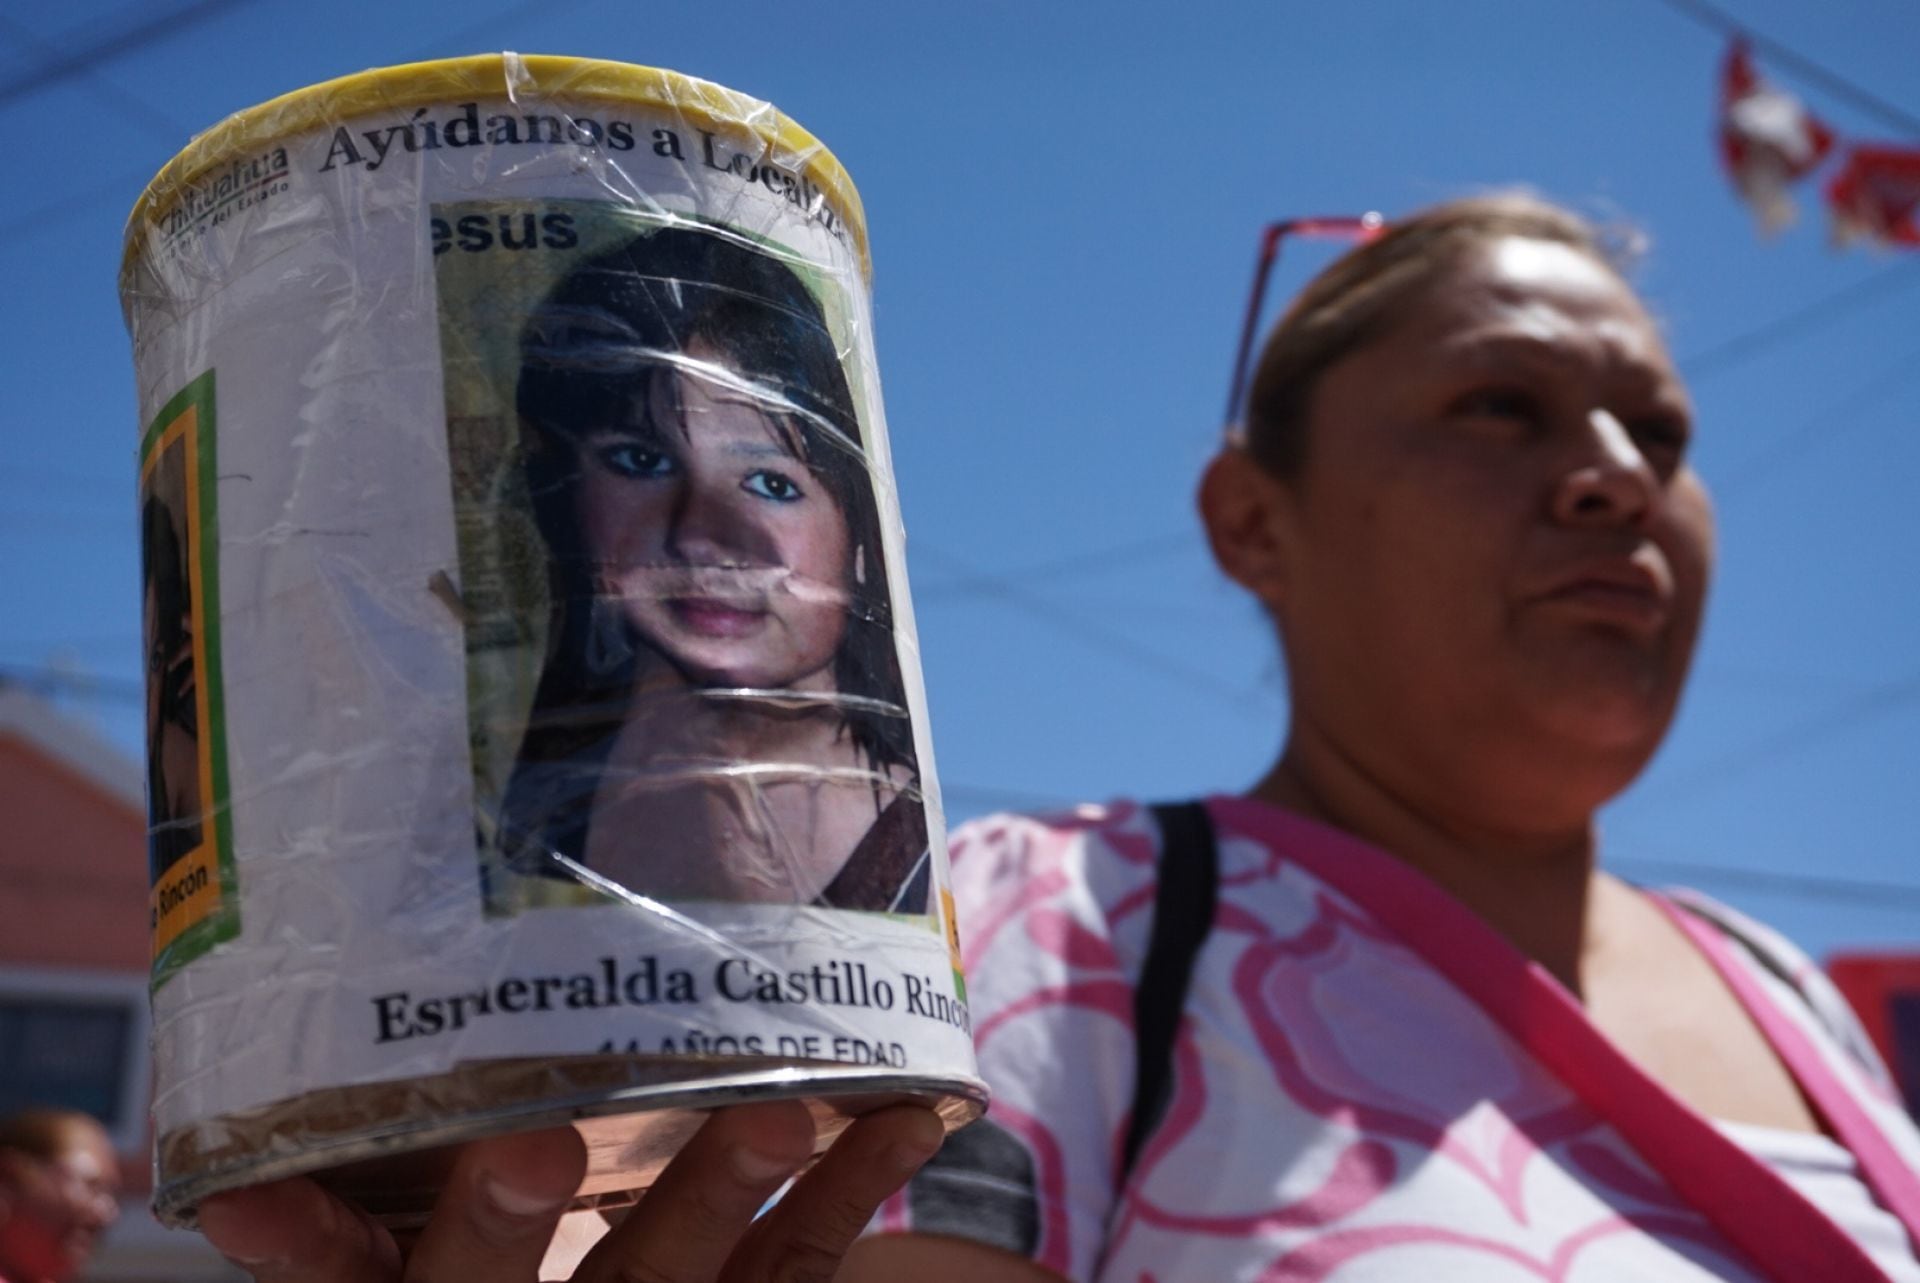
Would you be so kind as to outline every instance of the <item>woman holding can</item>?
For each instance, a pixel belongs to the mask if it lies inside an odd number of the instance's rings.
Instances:
[[[1920,1279],[1920,1140],[1819,975],[1771,933],[1699,897],[1653,895],[1602,873],[1595,811],[1644,769],[1672,721],[1698,630],[1712,556],[1711,507],[1689,461],[1692,409],[1656,326],[1591,225],[1530,197],[1458,201],[1401,221],[1310,283],[1267,344],[1246,418],[1203,477],[1199,503],[1219,563],[1269,610],[1287,655],[1291,718],[1277,763],[1252,789],[1157,823],[1133,803],[974,824],[955,835],[977,1040],[996,1104],[878,1217],[846,1261],[842,1280],[1637,1279]],[[786,1263],[771,1271],[629,1272],[635,1278],[833,1277]],[[799,1189],[854,1188],[839,1148]],[[449,1239],[473,1205],[450,1199],[434,1231]],[[342,1240],[307,1230],[314,1258]],[[675,1198],[702,1179],[693,1153]],[[1169,1033],[1156,1051],[1144,1033],[1164,1017]],[[1197,920],[1183,941],[1156,923]]]
[[[970,987],[981,1066],[996,1094],[987,1122],[959,1134],[880,1223],[919,1233],[865,1244],[845,1278],[944,1278],[932,1264],[963,1252],[1073,1279],[1920,1279],[1920,1141],[1836,995],[1807,961],[1763,928],[1696,896],[1650,894],[1602,872],[1596,809],[1628,786],[1660,746],[1684,686],[1713,558],[1711,506],[1690,461],[1693,412],[1658,329],[1592,225],[1538,199],[1503,196],[1445,204],[1393,224],[1309,283],[1266,344],[1244,420],[1202,479],[1199,502],[1218,561],[1273,617],[1286,656],[1291,716],[1278,762],[1251,790],[1166,817],[1124,803],[1054,818],[986,820],[955,834],[956,888],[968,913]],[[1218,873],[1193,891],[1193,864]]]

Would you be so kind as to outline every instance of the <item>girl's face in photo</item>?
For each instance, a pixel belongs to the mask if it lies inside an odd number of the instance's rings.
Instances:
[[[578,518],[600,597],[618,601],[626,623],[686,676],[705,685],[832,691],[832,664],[845,632],[851,549],[845,514],[828,488],[791,449],[792,439],[749,393],[697,373],[717,360],[713,350],[697,344],[685,353],[690,368],[653,378],[641,422],[591,427],[579,440]]]

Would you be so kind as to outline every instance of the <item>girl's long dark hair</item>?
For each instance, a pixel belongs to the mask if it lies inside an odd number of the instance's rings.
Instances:
[[[549,551],[550,615],[547,654],[524,737],[502,805],[502,837],[522,872],[538,872],[548,849],[580,860],[595,791],[612,741],[626,719],[640,640],[622,618],[610,627],[607,610],[595,611],[596,569],[584,546],[576,507],[581,435],[592,429],[644,421],[653,379],[674,377],[673,358],[699,341],[716,351],[720,362],[752,387],[784,443],[834,498],[848,525],[848,561],[842,581],[850,595],[845,631],[832,663],[840,717],[847,736],[876,773],[918,773],[897,650],[873,476],[847,378],[819,302],[795,272],[773,255],[719,230],[673,225],[644,232],[568,271],[531,315],[522,333],[517,397],[523,467],[533,514]]]
[[[153,636],[143,638],[147,648],[147,682],[157,690],[156,711],[147,724],[148,809],[150,874],[154,880],[198,843],[198,816],[172,814],[170,784],[165,775],[163,746],[166,727],[173,724],[196,736],[199,730],[196,712],[184,689],[192,670],[189,632],[182,622],[192,609],[184,547],[169,509],[159,496],[148,494],[142,509],[142,551],[144,590],[154,594]]]

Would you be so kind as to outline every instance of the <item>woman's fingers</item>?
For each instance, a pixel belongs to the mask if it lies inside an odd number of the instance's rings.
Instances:
[[[583,1140],[571,1127],[498,1137],[468,1145],[460,1154],[431,1219],[408,1255],[405,1280],[518,1283],[534,1278],[562,1215],[584,1178],[587,1159]]]
[[[901,1187],[940,1147],[945,1129],[937,1114],[917,1106],[897,1106],[867,1115],[855,1121],[811,1171],[756,1225],[721,1277],[728,1283],[831,1283],[845,1254],[885,1199]]]
[[[200,1227],[213,1246],[260,1283],[386,1283],[400,1278],[400,1255],[391,1237],[365,1214],[349,1206],[304,1179],[291,1179],[214,1196],[198,1208]]]
[[[944,1131],[938,1117],[921,1107],[897,1106],[861,1118],[757,1226],[754,1218],[772,1194],[813,1155],[812,1118],[803,1104],[789,1101],[735,1107],[715,1114],[687,1144],[634,1212],[590,1252],[575,1275],[575,1283],[826,1283],[876,1208],[937,1150]],[[408,1254],[405,1280],[518,1283],[533,1277],[586,1167],[585,1149],[576,1132],[563,1129],[496,1138],[463,1150],[432,1220]],[[400,1254],[391,1237],[368,1217],[305,1180],[291,1180],[210,1198],[200,1209],[202,1228],[216,1247],[262,1283],[395,1283],[402,1278]]]
[[[635,1210],[590,1253],[575,1276],[575,1283],[708,1283],[717,1279],[764,1202],[813,1155],[814,1132],[810,1113],[798,1102],[786,1101],[733,1107],[716,1113],[682,1149]]]

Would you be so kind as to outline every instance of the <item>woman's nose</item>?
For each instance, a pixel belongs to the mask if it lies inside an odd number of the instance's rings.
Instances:
[[[766,531],[753,519],[749,506],[743,503],[738,487],[696,476],[688,478],[676,494],[667,532],[667,552],[678,561],[693,565],[762,564],[768,555]]]
[[[1591,411],[1578,437],[1580,447],[1561,476],[1552,502],[1556,520],[1573,525],[1632,525],[1644,521],[1654,509],[1660,493],[1660,477],[1627,426],[1605,408]]]
[[[732,542],[731,531],[732,522],[723,500],[697,479],[689,478],[678,487],[669,514],[666,543],[668,551],[679,560],[696,564],[708,564],[728,560]]]

